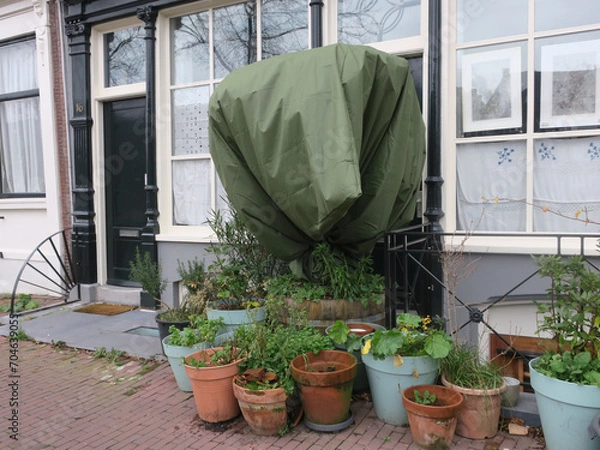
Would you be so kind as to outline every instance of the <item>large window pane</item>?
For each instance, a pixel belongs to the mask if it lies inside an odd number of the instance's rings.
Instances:
[[[338,0],[338,41],[350,44],[364,44],[392,40],[420,35],[421,11],[421,0],[410,0],[398,2],[375,0],[366,2],[362,0]]]
[[[509,44],[458,51],[457,82],[457,130],[458,136],[466,136],[520,132],[525,130],[526,120],[526,43],[513,43]]]
[[[205,80],[209,78],[209,55],[210,51],[209,42],[209,15],[206,11],[197,14],[171,19],[171,34],[173,46],[172,57],[172,84],[176,85],[186,83]]]
[[[535,0],[535,31],[545,31],[591,24],[600,23],[600,6],[597,0]]]
[[[600,186],[598,174],[600,174],[600,136],[571,139],[540,139],[535,142],[533,181],[534,212],[533,219],[534,231],[547,232],[565,232],[596,233],[600,232]]]
[[[588,32],[536,40],[536,79],[540,81],[536,87],[536,131],[558,129],[588,128],[600,126],[600,32]]]
[[[173,139],[172,154],[176,156],[183,155],[206,154],[209,152],[208,143],[208,105],[210,94],[208,85],[190,88],[180,89],[173,91],[172,96],[172,117]]]
[[[144,31],[143,27],[139,26],[104,34],[105,42],[105,86],[109,87],[144,82],[146,77],[145,68],[145,50]]]
[[[469,0],[457,0],[457,42],[462,43],[523,34],[527,33],[528,15],[528,0],[477,1]]]
[[[457,147],[457,229],[469,231],[525,231],[526,223],[526,144],[522,141],[510,142],[485,143],[477,144],[465,144]]]
[[[213,14],[214,52],[214,69],[216,78],[222,78],[235,69],[257,61],[257,22],[256,1],[215,9]]]
[[[172,174],[173,184],[173,215],[174,225],[192,225],[199,226],[204,225],[207,218],[211,210],[211,161],[208,159],[179,161],[173,161],[173,170]]]
[[[36,48],[34,39],[25,41],[13,43],[0,47],[0,95],[5,94],[34,89],[38,89],[38,79],[36,59]]]
[[[45,191],[45,186],[39,97],[35,40],[33,39],[15,42],[0,46],[0,196],[41,196]]]
[[[2,185],[0,192],[4,194],[20,194],[41,193],[45,192],[44,183],[42,148],[40,125],[39,98],[35,97],[21,100],[0,102],[0,164]]]
[[[305,0],[263,0],[262,5],[262,31],[261,35],[262,49],[262,59],[266,59],[273,56],[304,50],[308,48],[308,23],[307,4]]]

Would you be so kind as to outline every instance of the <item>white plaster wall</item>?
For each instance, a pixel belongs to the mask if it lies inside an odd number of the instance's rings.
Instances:
[[[35,34],[38,54],[38,68],[41,115],[43,119],[41,124],[46,190],[46,198],[16,199],[0,199],[0,293],[12,292],[15,279],[24,261],[34,248],[45,238],[60,229],[60,200],[57,179],[57,170],[55,121],[52,91],[53,70],[50,51],[47,6],[47,0],[0,1],[0,42],[7,41],[21,36]],[[32,287],[25,287],[19,292],[36,293],[42,290]]]

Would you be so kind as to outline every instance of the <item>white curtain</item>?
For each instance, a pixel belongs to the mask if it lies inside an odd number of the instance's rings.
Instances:
[[[173,199],[174,221],[174,225],[193,225],[198,226],[203,225],[208,217],[211,210],[211,163],[209,159],[202,159],[198,160],[173,161]]]
[[[512,142],[484,143],[460,145],[457,149],[457,229],[469,231],[524,231],[526,224],[526,149],[525,142]]]
[[[544,139],[535,141],[534,154],[533,183],[533,204],[535,205],[533,217],[533,230],[543,232],[600,233],[600,171],[600,137],[565,139]]]
[[[39,97],[29,97],[21,99],[0,101],[0,167],[2,179],[2,193],[44,193],[43,159],[41,138]],[[31,40],[0,47],[0,95],[20,92],[38,88],[37,77],[35,41]]]

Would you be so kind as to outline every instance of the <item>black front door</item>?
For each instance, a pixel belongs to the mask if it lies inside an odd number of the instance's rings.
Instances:
[[[107,267],[108,284],[132,286],[129,280],[129,261],[134,258],[136,248],[141,242],[140,238],[145,222],[145,175],[146,163],[144,131],[145,127],[145,97],[104,103],[105,168]]]

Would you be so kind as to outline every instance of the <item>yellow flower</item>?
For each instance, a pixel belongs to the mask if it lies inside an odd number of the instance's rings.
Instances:
[[[366,341],[364,346],[361,351],[362,355],[365,355],[369,353],[371,346],[371,344],[372,340],[370,339]]]

